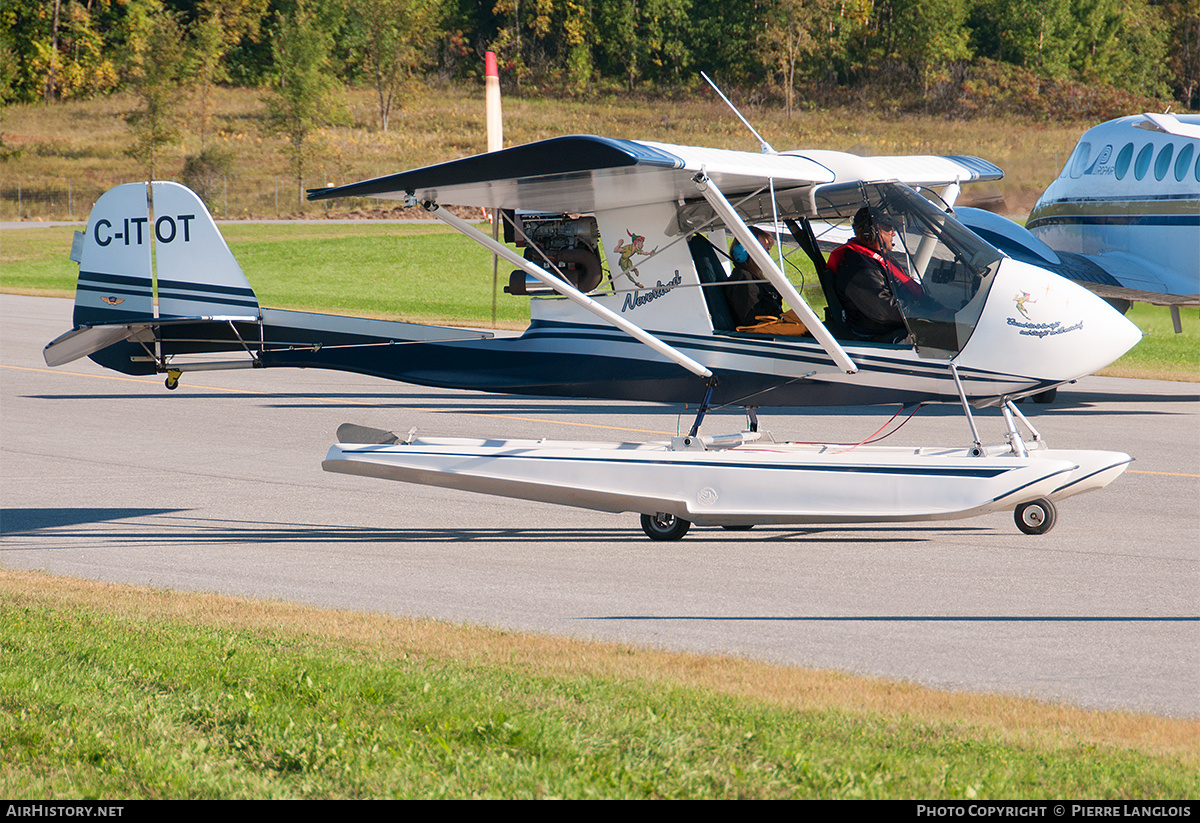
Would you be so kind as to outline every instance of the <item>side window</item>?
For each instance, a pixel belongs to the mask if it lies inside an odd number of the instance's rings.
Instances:
[[[1156,180],[1161,181],[1164,179],[1169,169],[1174,152],[1174,147],[1173,143],[1168,143],[1160,150],[1155,163],[1154,171]]]
[[[1127,143],[1118,154],[1115,165],[1115,175],[1117,180],[1122,180],[1128,172],[1132,160],[1134,147],[1132,143]]]
[[[1068,163],[1068,170],[1069,176],[1073,179],[1077,179],[1083,174],[1090,152],[1090,143],[1086,142],[1080,142],[1077,146],[1071,158]]]
[[[1135,178],[1140,181],[1144,178],[1149,168],[1154,146],[1148,144],[1139,151],[1135,164],[1134,169]]]
[[[1188,173],[1194,151],[1194,144],[1188,143],[1183,146],[1180,150],[1175,164],[1174,177],[1177,182],[1182,182]]]

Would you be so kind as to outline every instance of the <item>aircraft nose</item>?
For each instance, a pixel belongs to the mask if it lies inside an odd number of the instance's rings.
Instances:
[[[1101,298],[1079,285],[1038,267],[1007,258],[1001,262],[976,328],[957,360],[960,364],[1047,381],[1061,382],[1078,378],[1102,369],[1123,355],[1142,338],[1140,330]]]

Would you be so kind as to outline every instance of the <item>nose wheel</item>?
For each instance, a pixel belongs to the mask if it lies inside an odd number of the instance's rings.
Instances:
[[[660,512],[653,514],[642,514],[641,519],[641,524],[645,533],[651,540],[662,541],[673,541],[681,539],[687,532],[692,522],[669,514]]]
[[[167,377],[165,381],[165,385],[166,389],[173,391],[177,389],[179,385],[179,380],[181,376],[181,371],[173,369],[167,371]]]
[[[1055,524],[1057,517],[1056,508],[1052,501],[1043,498],[1018,505],[1014,511],[1014,519],[1018,528],[1025,534],[1038,535],[1049,532]]]

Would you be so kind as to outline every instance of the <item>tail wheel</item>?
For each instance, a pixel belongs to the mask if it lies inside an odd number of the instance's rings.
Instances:
[[[641,524],[645,533],[650,539],[658,541],[673,541],[681,539],[687,532],[692,522],[667,513],[660,512],[653,514],[642,514],[641,519]]]
[[[1017,526],[1024,534],[1037,535],[1048,533],[1056,523],[1057,516],[1056,508],[1052,501],[1043,498],[1018,505],[1014,512],[1014,518]]]

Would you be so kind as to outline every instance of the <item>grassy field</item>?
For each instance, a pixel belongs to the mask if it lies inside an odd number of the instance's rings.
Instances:
[[[726,658],[704,657],[261,601],[163,591],[0,570],[0,795],[11,799],[116,798],[918,798],[1193,799],[1200,796],[1199,722],[1081,710],[1018,699],[940,692],[903,684]]]
[[[264,306],[320,311],[424,322],[440,322],[488,326],[492,321],[491,255],[440,224],[388,224],[366,221],[351,224],[273,224],[221,223],[221,230]],[[73,297],[77,266],[68,259],[72,227],[40,227],[8,230],[0,240],[0,291]],[[1185,310],[1182,334],[1174,335],[1168,309],[1138,304],[1128,314],[1147,336],[1128,354],[1101,374],[1187,381],[1200,381],[1200,321],[1194,308]],[[522,329],[529,319],[528,299],[497,294],[497,326]],[[824,304],[818,288],[804,292],[817,309]],[[500,267],[501,286],[507,281],[509,266]]]
[[[914,154],[975,154],[1006,170],[1004,181],[966,187],[959,204],[982,198],[1004,197],[1007,212],[1024,218],[1038,195],[1058,174],[1087,123],[1052,123],[1013,116],[959,121],[862,109],[839,109],[796,113],[790,118],[779,108],[748,106],[744,113],[774,147],[842,150],[867,155]],[[6,106],[0,126],[6,146],[22,153],[0,164],[0,220],[84,218],[91,202],[113,185],[143,178],[146,173],[126,153],[131,137],[124,118],[134,107],[134,98],[120,94],[99,99]],[[369,91],[348,91],[342,98],[343,124],[320,129],[312,140],[306,187],[351,182],[485,151],[483,87],[444,85],[415,89],[387,133],[374,128],[374,104]],[[611,97],[585,101],[508,97],[504,102],[506,146],[575,133],[757,151],[757,141],[710,92],[689,99],[663,100]],[[229,153],[232,164],[208,194],[207,201],[221,215],[323,214],[328,205],[298,203],[298,190],[281,139],[262,134],[263,90],[217,89],[210,147]],[[189,122],[183,141],[168,151],[159,179],[180,179],[184,157],[199,153],[196,122]]]

